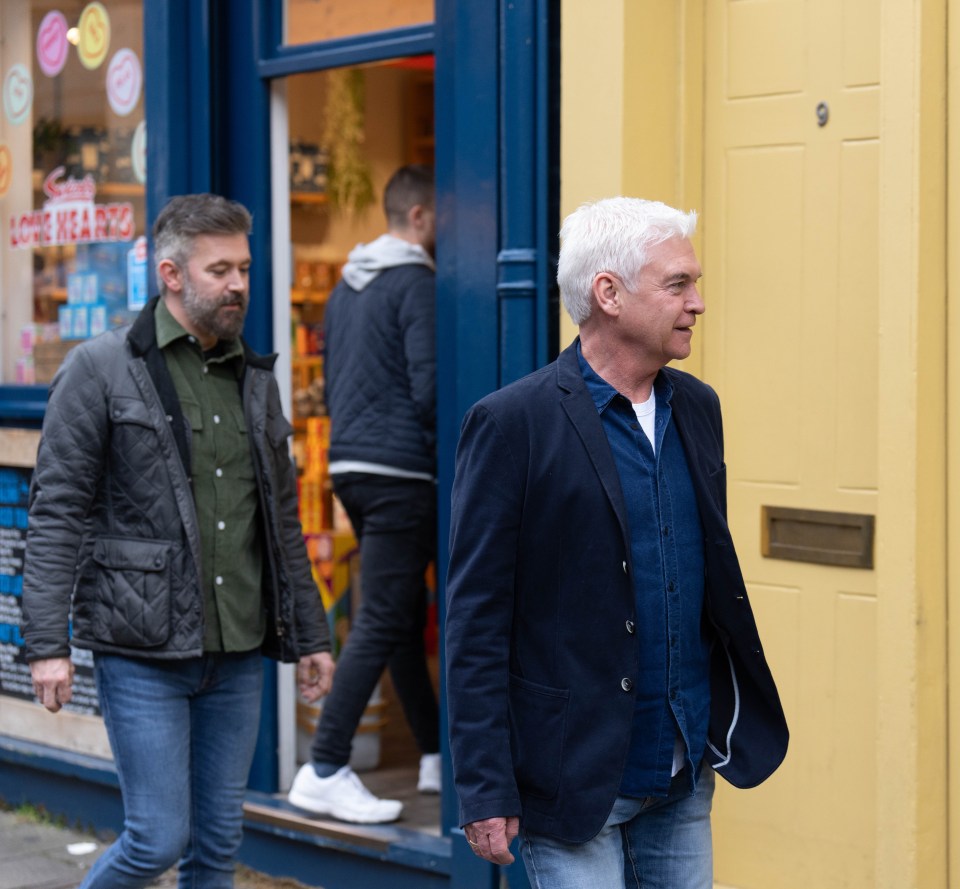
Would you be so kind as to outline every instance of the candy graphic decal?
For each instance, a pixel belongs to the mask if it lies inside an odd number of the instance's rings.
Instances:
[[[131,153],[132,169],[136,180],[142,184],[146,183],[146,128],[145,121],[141,121],[137,126],[134,132],[131,147]]]
[[[140,62],[136,54],[131,49],[120,49],[112,58],[107,71],[106,85],[108,100],[113,110],[120,116],[126,116],[135,108],[139,100],[143,80]]]
[[[81,15],[78,25],[78,53],[81,63],[87,68],[91,70],[98,68],[103,62],[109,49],[111,32],[109,14],[100,2],[92,2],[86,6]]]
[[[36,46],[36,53],[39,66],[44,75],[51,77],[57,76],[62,70],[67,60],[69,45],[67,37],[68,24],[64,15],[58,11],[51,11],[44,16],[37,33]]]
[[[17,63],[10,67],[5,79],[3,89],[3,101],[5,113],[10,123],[16,125],[22,123],[27,117],[31,108],[33,96],[33,86],[32,77],[28,69],[23,64]]]
[[[6,144],[0,143],[0,198],[4,197],[9,189],[12,178],[13,163],[10,151]]]

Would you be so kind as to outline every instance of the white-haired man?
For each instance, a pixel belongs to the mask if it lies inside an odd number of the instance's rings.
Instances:
[[[697,217],[651,201],[616,197],[579,208],[562,225],[558,280],[565,305],[581,335],[554,363],[477,402],[463,421],[453,492],[447,615],[447,684],[454,774],[466,838],[476,854],[494,863],[511,863],[510,842],[516,834],[532,886],[553,889],[593,886],[656,889],[712,888],[711,808],[715,771],[737,786],[753,786],[772,774],[786,753],[788,732],[776,688],[765,660],[725,516],[725,482],[720,403],[710,387],[666,364],[689,356],[694,326],[705,308],[697,287],[702,272],[691,244]]]

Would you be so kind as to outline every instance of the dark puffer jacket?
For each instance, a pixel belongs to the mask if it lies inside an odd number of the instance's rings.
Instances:
[[[201,655],[203,650],[203,597],[199,585],[200,539],[190,477],[190,430],[182,414],[174,385],[155,337],[155,298],[129,328],[117,329],[74,348],[53,380],[31,491],[23,592],[23,631],[27,660],[69,656],[68,623],[72,600],[73,644],[82,648],[143,657],[174,659]],[[276,356],[263,357],[246,348],[241,400],[260,497],[264,560],[263,588],[268,627],[263,653],[288,662],[330,648],[329,633],[305,548],[298,516],[295,477],[286,441],[293,429],[282,414],[278,388],[271,369]]]
[[[325,316],[325,396],[331,420],[330,461],[351,460],[371,462],[416,472],[435,473],[436,410],[435,397],[435,277],[431,268],[420,264],[408,264],[384,269],[360,291],[341,281],[330,296]]]

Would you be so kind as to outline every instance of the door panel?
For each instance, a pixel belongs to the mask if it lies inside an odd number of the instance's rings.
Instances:
[[[873,572],[764,558],[761,554],[761,507],[766,505],[873,514],[877,508],[878,310],[879,4],[855,0],[707,0],[705,30],[705,155],[703,225],[704,298],[703,364],[706,380],[717,388],[724,406],[731,525],[771,666],[778,681],[792,732],[787,762],[768,783],[747,793],[719,786],[715,812],[716,877],[722,885],[771,889],[873,885],[876,836],[876,586]]]

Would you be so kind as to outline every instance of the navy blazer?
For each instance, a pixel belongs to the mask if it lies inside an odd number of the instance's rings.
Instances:
[[[636,613],[626,508],[614,460],[596,408],[580,373],[575,342],[553,363],[481,400],[469,410],[462,424],[452,496],[450,560],[447,581],[446,656],[450,739],[461,825],[491,817],[520,815],[527,830],[571,842],[585,842],[599,832],[617,797],[630,741],[639,658],[633,623],[646,617]],[[726,489],[720,404],[713,389],[686,373],[663,368],[673,386],[672,411],[688,461],[702,521],[705,553],[705,610],[716,636],[711,665],[711,710],[706,762],[735,786],[751,787],[766,779],[785,758],[789,734],[777,691],[763,652],[726,519]]]

